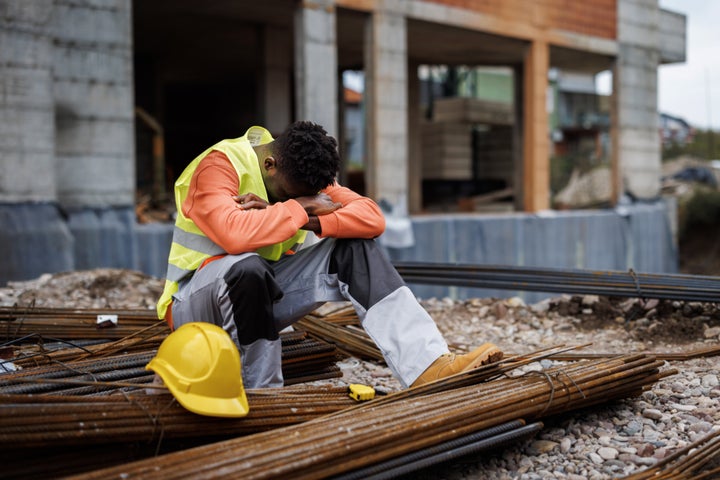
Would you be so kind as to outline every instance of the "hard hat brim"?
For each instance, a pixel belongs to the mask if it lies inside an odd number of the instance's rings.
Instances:
[[[220,398],[195,394],[179,389],[175,383],[165,378],[167,367],[164,362],[153,359],[145,366],[146,370],[152,370],[162,378],[165,385],[169,390],[175,399],[185,408],[194,413],[206,416],[221,417],[230,417],[234,418],[243,417],[247,415],[249,411],[249,406],[244,388],[240,387],[240,394],[235,397]]]
[[[249,407],[246,395],[244,389],[239,397],[231,398],[215,398],[180,392],[176,389],[169,386],[169,390],[181,405],[188,410],[194,413],[206,416],[223,417],[230,417],[234,418],[246,416],[249,411]]]

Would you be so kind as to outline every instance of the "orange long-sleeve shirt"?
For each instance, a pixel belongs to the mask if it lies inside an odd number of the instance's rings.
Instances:
[[[189,218],[212,240],[230,254],[236,254],[254,251],[258,248],[287,240],[308,222],[308,216],[303,207],[295,199],[272,204],[264,209],[241,210],[232,197],[238,194],[238,177],[228,158],[220,151],[212,151],[201,161],[193,175],[187,196],[182,206],[183,214]],[[384,216],[374,201],[335,183],[322,191],[341,204],[341,208],[329,214],[318,217],[321,227],[320,237],[349,238],[374,238],[383,233],[385,226]]]

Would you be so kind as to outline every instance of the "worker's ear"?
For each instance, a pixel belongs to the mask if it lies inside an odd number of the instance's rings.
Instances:
[[[273,156],[269,156],[264,159],[263,165],[265,170],[269,173],[273,170],[277,170],[277,163]]]

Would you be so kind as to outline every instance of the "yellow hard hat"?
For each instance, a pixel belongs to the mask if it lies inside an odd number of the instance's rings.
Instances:
[[[147,364],[146,369],[151,370],[158,374],[181,405],[191,411],[202,415],[224,417],[241,417],[247,415],[249,408],[242,381],[240,353],[227,332],[214,324],[199,322],[194,322],[183,325],[169,335],[161,344],[155,357]]]

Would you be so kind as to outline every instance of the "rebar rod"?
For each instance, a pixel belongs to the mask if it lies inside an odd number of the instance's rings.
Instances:
[[[714,430],[707,435],[678,450],[670,455],[660,460],[654,465],[640,472],[624,477],[625,480],[636,480],[678,478],[680,473],[685,474],[680,478],[690,478],[690,474],[697,475],[697,478],[703,477],[700,471],[707,463],[720,455],[720,430]]]
[[[212,478],[222,476],[249,478],[321,478],[336,475],[430,446],[434,442],[445,441],[514,419],[539,417],[573,409],[590,402],[605,402],[636,391],[658,379],[660,362],[641,356],[634,355],[567,366],[552,375],[532,375],[516,378],[505,378],[444,392],[433,393],[420,397],[403,398],[389,403],[373,405],[374,401],[361,408],[356,408],[301,424],[236,440],[230,440],[156,458],[151,462],[143,461],[126,465],[121,469],[99,470],[79,478],[108,478],[122,472],[129,477],[140,476],[151,478]]]
[[[55,445],[60,440],[65,445],[75,445],[153,440],[162,431],[164,438],[187,438],[191,437],[247,434],[302,422],[343,409],[355,402],[347,395],[347,388],[290,388],[288,395],[268,395],[264,392],[248,391],[248,400],[251,407],[248,416],[238,419],[208,417],[194,414],[181,407],[170,394],[146,395],[138,392],[123,396],[117,395],[100,400],[93,397],[30,397],[23,395],[0,395],[0,446],[3,451]]]
[[[487,429],[471,435],[412,453],[386,462],[361,469],[335,477],[331,480],[383,480],[397,477],[403,475],[444,462],[500,446],[509,442],[535,434],[542,428],[542,423],[538,422],[528,425],[521,421],[513,421],[497,427]]]
[[[600,295],[714,302],[720,302],[720,277],[677,274],[657,274],[615,271],[601,271],[573,269],[516,267],[512,266],[457,264],[440,263],[396,262],[395,267],[406,282],[423,284],[460,286],[477,288],[548,292],[572,294],[596,294]]]

